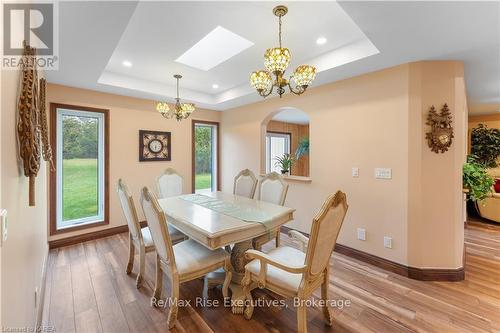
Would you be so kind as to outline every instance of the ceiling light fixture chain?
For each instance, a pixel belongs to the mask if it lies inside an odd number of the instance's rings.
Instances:
[[[316,73],[316,68],[308,65],[302,65],[298,66],[292,76],[288,79],[284,78],[285,72],[290,62],[291,54],[287,48],[282,48],[282,17],[287,14],[288,10],[286,6],[280,5],[273,9],[274,15],[278,17],[278,29],[279,47],[267,49],[264,55],[264,64],[267,70],[261,70],[253,72],[250,77],[250,83],[256,89],[260,96],[265,97],[271,95],[275,86],[280,99],[286,91],[285,86],[294,94],[300,95],[306,91],[307,87],[311,84],[315,77]],[[291,82],[293,79],[295,88],[293,88]],[[275,80],[271,79],[274,74]]]
[[[175,73],[174,77],[176,80],[176,99],[175,97],[176,102],[173,108],[170,108],[167,102],[157,102],[156,106],[156,110],[165,118],[170,119],[175,117],[178,122],[189,117],[191,113],[195,110],[195,105],[192,103],[181,103],[179,95],[179,81],[183,76]]]

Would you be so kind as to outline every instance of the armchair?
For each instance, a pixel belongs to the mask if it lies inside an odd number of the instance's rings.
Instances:
[[[285,246],[276,248],[266,253],[255,250],[248,250],[245,255],[247,259],[252,260],[245,267],[245,275],[242,281],[243,291],[248,301],[252,299],[251,290],[257,287],[266,288],[286,298],[298,298],[297,318],[298,332],[303,333],[307,332],[306,309],[303,301],[307,300],[316,289],[321,286],[321,298],[326,303],[323,308],[323,312],[327,325],[332,326],[333,318],[328,303],[329,267],[329,262],[340,230],[348,208],[345,194],[339,191],[327,199],[313,220],[309,239],[296,231],[291,231],[289,234],[292,239],[299,242],[301,250]],[[253,312],[252,302],[246,302],[250,305],[244,310],[245,319],[251,319]]]

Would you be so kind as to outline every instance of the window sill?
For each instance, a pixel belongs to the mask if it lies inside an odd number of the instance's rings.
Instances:
[[[296,182],[311,183],[312,181],[313,180],[309,177],[300,176],[288,175],[282,175],[283,178],[288,181]],[[267,174],[260,174],[261,177],[263,177]]]

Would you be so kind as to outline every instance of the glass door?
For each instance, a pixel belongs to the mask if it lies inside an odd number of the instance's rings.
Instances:
[[[214,122],[194,121],[193,122],[193,193],[205,193],[219,190],[218,189],[218,132],[219,124]]]

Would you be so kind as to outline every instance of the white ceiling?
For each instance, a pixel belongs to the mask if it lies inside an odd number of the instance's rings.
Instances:
[[[222,110],[257,101],[261,99],[248,84],[249,74],[254,70],[263,68],[263,54],[266,48],[274,46],[277,42],[277,22],[271,11],[277,2],[159,2],[111,1],[107,2],[59,2],[59,35],[60,59],[59,70],[46,72],[49,82],[143,98],[170,100],[175,94],[173,74],[182,74],[181,97],[203,107]],[[317,65],[319,72],[313,86],[319,85],[412,61],[425,60],[464,60],[469,100],[474,103],[500,103],[500,2],[321,2],[284,2],[290,9],[283,21],[283,44],[293,52],[290,71],[302,62]],[[208,71],[199,70],[174,61],[217,26],[227,29],[254,43],[251,47]],[[328,42],[321,47],[314,42],[321,36],[327,37]],[[121,65],[124,60],[132,61],[132,68]],[[212,84],[219,84],[219,89],[213,89]]]
[[[272,119],[273,120],[277,121],[290,123],[304,125],[309,124],[309,119],[310,121],[308,114],[296,108],[288,107],[284,108],[282,108],[280,112],[275,115]]]

